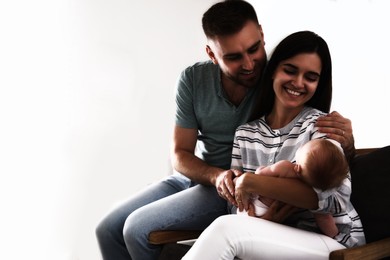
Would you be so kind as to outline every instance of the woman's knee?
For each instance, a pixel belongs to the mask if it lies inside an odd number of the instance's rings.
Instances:
[[[217,219],[213,221],[207,229],[208,229],[210,233],[222,235],[220,234],[225,234],[231,230],[234,229],[234,225],[236,225],[237,221],[236,217],[238,216],[236,215],[224,215],[217,218]]]

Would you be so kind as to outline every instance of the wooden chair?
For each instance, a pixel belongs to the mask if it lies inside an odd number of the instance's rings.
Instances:
[[[338,250],[331,252],[329,258],[331,260],[346,260],[369,259],[383,259],[386,257],[390,257],[390,236],[389,238],[383,239],[378,241],[372,242],[362,246],[346,249]]]
[[[333,260],[380,259],[390,257],[390,146],[380,148],[357,149],[355,158],[351,164],[351,173],[353,182],[351,200],[362,220],[367,241],[366,245],[347,249],[337,250],[330,253],[329,259]],[[170,255],[167,259],[179,259],[190,246],[183,246],[176,243],[185,240],[196,239],[201,234],[202,230],[169,230],[165,231],[154,231],[149,234],[149,243],[156,245],[167,245],[174,253],[178,254],[177,258],[172,257],[172,252],[165,255]]]

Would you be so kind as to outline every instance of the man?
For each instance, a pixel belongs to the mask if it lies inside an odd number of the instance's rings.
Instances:
[[[203,16],[202,23],[207,39],[206,51],[211,61],[196,63],[183,71],[177,83],[176,102],[176,124],[174,128],[172,151],[172,162],[175,170],[174,174],[138,193],[103,219],[96,231],[100,248],[104,259],[143,259],[157,259],[162,248],[148,244],[148,234],[155,230],[205,229],[218,216],[230,213],[228,201],[235,206],[233,180],[234,174],[230,169],[231,154],[234,132],[239,125],[246,123],[251,113],[251,107],[257,93],[257,87],[267,60],[264,44],[264,36],[253,7],[245,1],[225,1],[213,5]],[[344,145],[345,151],[354,151],[351,122],[336,113],[319,122],[323,132]],[[271,211],[266,217],[275,221],[286,214]]]

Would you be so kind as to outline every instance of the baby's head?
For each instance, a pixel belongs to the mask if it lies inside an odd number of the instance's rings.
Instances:
[[[314,139],[299,148],[296,154],[296,162],[300,169],[300,173],[299,174],[305,182],[314,187],[324,190],[339,186],[348,174],[348,164],[344,155],[340,148],[330,141],[325,139]]]

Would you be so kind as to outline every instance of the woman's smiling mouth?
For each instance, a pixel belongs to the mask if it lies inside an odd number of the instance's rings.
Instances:
[[[298,92],[290,89],[289,88],[285,88],[286,91],[290,94],[295,96],[299,96],[303,94],[303,93]]]

